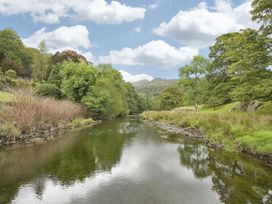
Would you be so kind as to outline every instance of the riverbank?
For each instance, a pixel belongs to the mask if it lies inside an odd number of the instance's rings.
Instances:
[[[40,144],[53,139],[61,131],[65,131],[70,129],[94,125],[100,122],[99,121],[95,121],[91,118],[87,118],[87,114],[84,108],[79,104],[66,100],[58,100],[51,98],[33,96],[28,90],[14,92],[7,103],[0,103],[0,146],[10,146],[14,147],[24,145]]]
[[[11,136],[7,134],[8,135],[2,135],[0,138],[0,147],[5,147],[16,148],[20,147],[36,145],[43,144],[49,141],[54,140],[62,133],[64,133],[72,130],[79,129],[87,127],[91,127],[95,125],[99,124],[102,122],[99,120],[95,121],[89,118],[90,119],[75,119],[72,123],[64,124],[60,125],[56,127],[50,126],[49,125],[47,129],[42,130],[38,130],[27,133],[23,133],[19,134],[15,137],[11,138]]]
[[[253,156],[264,161],[266,163],[271,166],[272,164],[272,117],[269,115],[260,115],[245,113],[208,113],[190,112],[160,111],[149,111],[141,114],[141,118],[156,127],[171,133],[187,135],[188,136],[199,138],[210,145],[222,148],[230,152],[237,152]]]

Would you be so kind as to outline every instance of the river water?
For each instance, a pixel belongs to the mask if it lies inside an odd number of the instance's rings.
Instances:
[[[229,203],[233,204],[254,203],[272,203],[272,169],[264,166],[261,162],[222,151],[211,149],[199,141],[175,135],[171,135],[141,123],[136,117],[109,121],[94,127],[73,131],[62,135],[55,140],[43,145],[13,150],[0,149],[0,203],[16,203],[20,204],[45,203],[51,204],[68,203],[116,204],[204,204]]]

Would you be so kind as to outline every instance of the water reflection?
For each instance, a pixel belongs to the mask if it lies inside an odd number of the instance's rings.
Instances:
[[[165,134],[139,123],[136,119],[122,119],[105,123],[93,128],[67,134],[58,140],[42,146],[12,151],[0,151],[0,203],[64,203],[109,203],[113,204],[130,203],[174,203],[230,203],[257,203],[262,199],[268,203],[270,198],[268,194],[272,179],[269,173],[269,169],[262,167],[257,167],[255,162],[251,162],[223,152],[214,151],[201,144],[184,138],[181,143],[171,142],[161,138]]]
[[[212,189],[217,192],[220,197],[220,200],[225,203],[272,203],[272,195],[270,195],[272,187],[272,180],[271,169],[266,169],[257,162],[248,162],[242,159],[237,155],[212,150],[203,145],[196,142],[193,144],[185,140],[183,144],[179,146],[178,150],[180,154],[180,158],[181,164],[191,169],[196,177],[203,178],[211,176],[213,184]]]

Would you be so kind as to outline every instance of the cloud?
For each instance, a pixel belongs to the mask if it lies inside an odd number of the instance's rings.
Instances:
[[[250,11],[251,9],[251,5],[250,0],[234,8],[229,1],[223,0],[216,0],[214,8],[208,8],[206,3],[202,2],[195,8],[191,10],[184,11],[182,10],[168,22],[164,22],[159,25],[159,27],[153,29],[153,32],[158,35],[168,37],[180,41],[183,45],[196,47],[200,48],[208,46],[213,42],[216,37],[222,34],[229,32],[237,31],[244,28],[249,27],[257,28],[257,24],[251,21]]]
[[[150,81],[154,79],[151,75],[145,74],[138,74],[134,75],[122,70],[119,70],[119,71],[122,75],[124,80],[128,82],[137,82],[142,80],[146,80]]]
[[[54,53],[57,51],[61,51],[69,49],[71,49],[83,55],[90,61],[94,62],[95,59],[91,52],[87,51],[82,51],[89,48],[91,44],[90,45],[89,37],[89,33],[88,29],[84,26],[80,25],[75,25],[77,26],[65,27],[67,26],[62,26],[52,31],[46,31],[45,27],[37,31],[27,38],[23,39],[24,44],[30,47],[34,47],[37,48],[40,42],[43,40],[45,41],[47,46],[49,50],[49,52]]]
[[[0,0],[0,14],[4,15],[8,15],[29,14],[36,22],[40,21],[49,24],[61,22],[60,21],[61,18],[75,18],[79,20],[90,20],[95,22],[99,24],[119,24],[125,22],[130,22],[135,20],[144,18],[146,9],[139,7],[133,7],[122,4],[117,1],[112,1],[109,3],[104,0],[58,0],[59,1],[51,0],[24,0],[23,4],[21,0]]]
[[[141,27],[135,27],[134,30],[136,33],[141,33]]]
[[[146,7],[150,10],[153,10],[157,8],[158,8],[159,5],[156,3],[155,4],[151,4]]]
[[[102,56],[98,58],[101,63],[109,63],[123,65],[155,65],[162,66],[166,68],[189,62],[193,57],[193,56],[198,54],[198,50],[194,48],[186,47],[182,47],[178,49],[170,45],[163,41],[160,40],[156,41],[152,41],[148,43],[133,49],[131,48],[124,48],[120,50],[115,50],[110,52],[108,56]]]

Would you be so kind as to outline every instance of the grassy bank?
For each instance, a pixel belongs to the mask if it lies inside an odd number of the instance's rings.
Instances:
[[[90,119],[87,120],[83,118],[86,115],[84,110],[81,105],[72,102],[67,100],[58,100],[51,98],[40,97],[32,96],[30,92],[26,91],[19,91],[10,96],[8,104],[0,104],[0,145],[3,144],[14,143],[19,140],[23,140],[27,137],[39,137],[39,134],[47,133],[48,134],[56,130],[66,128],[70,126],[78,127],[86,124],[90,124],[94,120]]]
[[[7,92],[4,92],[0,91],[0,102],[10,102],[12,99],[12,94]]]
[[[175,124],[183,128],[188,127],[193,127],[199,129],[202,133],[204,138],[214,144],[222,145],[227,151],[235,151],[246,152],[251,154],[272,157],[272,115],[265,115],[249,113],[217,112],[206,111],[194,112],[160,111],[149,111],[141,114],[143,119]]]

